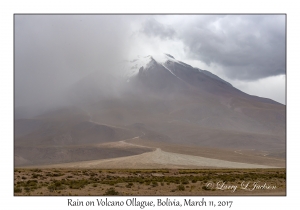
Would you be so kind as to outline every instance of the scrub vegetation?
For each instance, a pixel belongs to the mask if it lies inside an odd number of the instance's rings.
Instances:
[[[286,191],[286,169],[165,169],[153,170],[143,169],[139,170],[131,169],[110,169],[112,170],[85,169],[15,169],[14,174],[14,195],[60,195],[64,196],[75,195],[96,195],[100,196],[121,195],[262,195],[266,194],[275,195],[285,195]],[[276,186],[276,189],[263,189],[245,190],[239,188],[244,183],[249,183],[249,189],[253,188],[255,182],[261,186],[266,183],[267,186]],[[232,186],[237,186],[237,188],[233,193]]]

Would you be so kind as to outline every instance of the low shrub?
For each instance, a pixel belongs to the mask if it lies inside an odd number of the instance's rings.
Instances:
[[[21,193],[22,192],[22,188],[18,187],[15,187],[14,189],[14,193]]]
[[[105,195],[119,195],[119,191],[118,193],[114,188],[109,188],[109,190],[108,188],[104,194]]]
[[[178,190],[182,191],[186,190],[185,189],[184,185],[180,184],[182,185],[178,185],[177,188]]]

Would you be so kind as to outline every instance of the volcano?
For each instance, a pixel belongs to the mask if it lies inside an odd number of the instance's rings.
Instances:
[[[66,97],[70,99],[70,105],[58,109],[50,110],[33,117],[15,119],[15,166],[58,164],[62,163],[95,160],[114,159],[147,153],[157,154],[157,149],[167,152],[211,158],[222,160],[283,167],[285,162],[286,106],[269,99],[246,94],[211,72],[197,68],[175,59],[171,54],[164,54],[157,56],[140,56],[132,60],[119,62],[111,68],[115,71],[97,71],[83,78],[70,87]]]

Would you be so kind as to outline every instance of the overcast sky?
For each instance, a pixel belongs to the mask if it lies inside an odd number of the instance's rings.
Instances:
[[[46,94],[50,100],[56,97],[65,89],[80,78],[95,70],[108,70],[108,66],[120,60],[133,58],[139,55],[149,55],[163,52],[171,54],[177,59],[196,67],[210,71],[229,82],[237,88],[247,93],[269,98],[285,104],[285,93],[286,61],[285,42],[286,24],[285,15],[115,15],[28,15],[15,15],[15,87],[16,105],[27,105],[33,102],[38,103],[38,99]]]

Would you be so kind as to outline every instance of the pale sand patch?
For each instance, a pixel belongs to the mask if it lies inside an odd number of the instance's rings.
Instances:
[[[148,148],[154,150],[155,150],[155,148],[147,146],[139,145],[128,142],[125,142],[125,140],[120,140],[122,141],[113,142],[101,143],[96,145],[96,146],[104,148],[104,147],[111,148]],[[131,138],[133,139],[140,138],[138,137],[133,137],[135,138]]]
[[[251,164],[234,162],[221,160],[190,155],[181,154],[162,151],[159,147],[155,151],[144,153],[139,155],[101,160],[85,161],[72,163],[60,164],[45,166],[46,167],[80,168],[120,168],[140,169],[147,168],[274,168],[276,167],[255,164]]]

